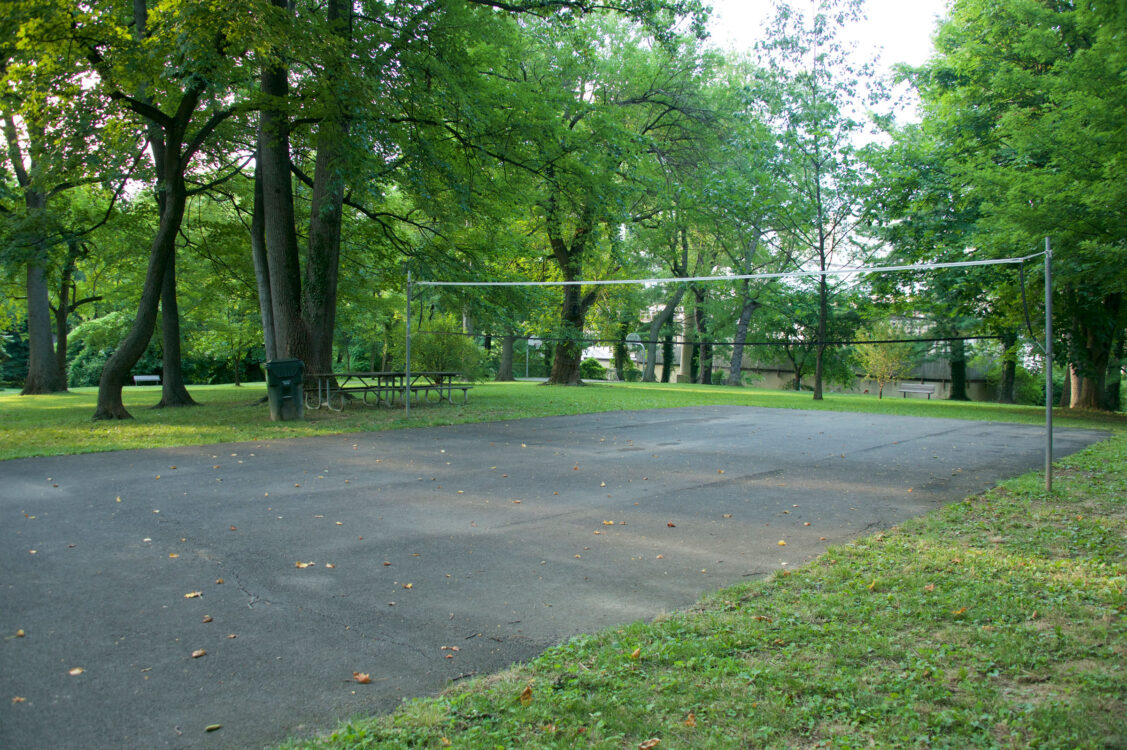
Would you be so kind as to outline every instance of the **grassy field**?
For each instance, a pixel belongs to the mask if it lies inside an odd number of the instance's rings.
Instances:
[[[270,422],[267,407],[259,402],[266,392],[265,385],[191,387],[200,408],[153,409],[161,395],[156,387],[126,387],[123,400],[135,419],[110,422],[93,422],[96,389],[78,388],[66,394],[24,397],[13,391],[0,392],[0,460],[20,457],[296,437],[578,413],[719,404],[895,414],[1043,424],[1043,408],[894,398],[879,400],[873,396],[828,394],[823,402],[814,402],[809,393],[714,386],[658,384],[596,384],[578,388],[551,387],[524,382],[508,384],[484,383],[472,389],[468,405],[430,405],[413,409],[411,420],[405,420],[403,410],[350,405],[341,412],[307,410],[304,422]],[[1061,426],[1101,426],[1111,428],[1127,425],[1127,419],[1122,416],[1071,416],[1061,412],[1054,420]]]
[[[1127,748],[1127,417],[1057,413],[1056,425],[1108,428],[1112,438],[1058,463],[1053,495],[1044,493],[1042,476],[1032,473],[888,531],[835,548],[805,567],[710,594],[690,610],[582,637],[551,649],[529,664],[454,686],[441,696],[412,701],[390,716],[358,719],[319,741],[293,741],[286,748],[597,748],[866,747]],[[419,407],[408,422],[399,410],[348,407],[343,413],[309,412],[304,422],[270,423],[261,386],[192,388],[201,408],[153,410],[157,389],[126,388],[126,401],[137,419],[112,424],[91,422],[95,395],[90,390],[40,398],[0,392],[0,458],[285,437],[612,410],[723,404],[1041,423],[1045,412],[1038,408],[833,395],[818,404],[806,393],[673,385],[614,384],[565,389],[520,383],[479,385],[466,406]]]

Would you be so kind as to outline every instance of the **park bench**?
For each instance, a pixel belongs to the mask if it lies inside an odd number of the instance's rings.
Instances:
[[[927,395],[928,400],[930,400],[931,395],[935,393],[937,387],[933,384],[921,384],[909,383],[909,384],[900,384],[899,389],[905,399],[908,393],[921,393]]]
[[[140,385],[148,383],[159,385],[161,381],[160,375],[132,375],[133,379],[134,385]]]

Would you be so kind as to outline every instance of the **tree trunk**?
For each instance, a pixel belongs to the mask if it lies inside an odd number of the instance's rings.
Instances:
[[[65,380],[58,365],[52,340],[52,319],[44,264],[40,257],[27,262],[27,293],[29,350],[28,373],[21,394],[25,395],[53,393],[67,390]]]
[[[513,372],[514,346],[516,336],[510,333],[503,336],[500,362],[495,381],[500,382],[512,382],[515,380]]]
[[[107,361],[100,378],[98,396],[94,419],[98,420],[131,418],[122,401],[122,389],[126,383],[131,369],[145,351],[155,328],[157,311],[167,267],[174,252],[177,235],[183,218],[186,201],[186,188],[182,175],[178,173],[164,176],[165,195],[159,227],[152,243],[148,267],[135,321],[129,333]]]
[[[1115,294],[1106,297],[1100,302],[1098,310],[1088,318],[1076,322],[1077,338],[1083,345],[1083,351],[1074,363],[1074,379],[1071,396],[1070,409],[1103,409],[1106,377],[1113,344],[1120,324],[1120,313],[1121,295]]]
[[[708,323],[703,306],[705,294],[694,290],[697,299],[693,317],[696,339],[698,343],[695,350],[698,360],[696,378],[696,382],[700,384],[711,384],[712,362],[712,345],[708,342],[709,336],[707,328]]]
[[[160,218],[158,228],[150,247],[150,257],[137,314],[131,330],[107,361],[100,378],[94,420],[131,418],[122,401],[122,390],[133,366],[143,354],[152,336],[168,267],[174,257],[176,241],[183,219],[187,197],[184,172],[192,155],[185,150],[186,131],[207,87],[207,80],[201,76],[185,76],[186,87],[176,104],[175,115],[159,121],[142,110],[137,111],[148,121],[149,145],[156,168],[157,186],[156,197]],[[134,33],[138,39],[144,40],[147,20],[147,0],[133,0]]]
[[[677,382],[691,382],[693,378],[693,370],[694,346],[691,342],[693,337],[691,317],[687,309],[683,311],[681,357],[678,373]]]
[[[949,358],[951,377],[951,391],[948,400],[969,401],[966,385],[967,372],[966,367],[965,342],[960,339],[950,341],[950,349]]]
[[[616,376],[619,381],[626,381],[626,364],[627,354],[625,338],[628,333],[628,325],[626,321],[622,321],[619,325],[613,352],[613,363],[615,370]]]
[[[661,382],[666,383],[670,382],[674,365],[674,346],[672,333],[667,332],[664,337],[663,342],[663,349]]]
[[[749,280],[745,279],[741,282],[741,296],[743,303],[738,321],[728,377],[725,385],[734,386],[743,386],[742,376],[743,358],[746,337],[752,314],[760,307],[760,303],[750,298],[749,290],[750,286]]]
[[[650,322],[649,331],[646,347],[646,362],[642,378],[642,382],[655,382],[656,355],[656,342],[662,328],[673,318],[674,314],[684,295],[685,285],[679,285],[677,290],[667,302],[659,314]],[[668,372],[671,366],[672,356],[664,358],[662,382],[669,382]]]
[[[825,274],[819,277],[819,316],[818,320],[815,371],[815,380],[813,394],[813,400],[823,400],[824,360],[826,345],[828,322],[828,286]],[[826,271],[826,259],[823,247],[820,251],[820,270]],[[799,381],[796,376],[796,390]]]
[[[332,372],[331,357],[334,338],[345,181],[344,144],[349,132],[349,124],[343,113],[338,110],[319,123],[307,254],[304,314],[309,333],[307,367],[316,372]],[[348,43],[349,12],[348,0],[328,0],[327,17],[340,41]],[[330,81],[333,73],[328,71]]]
[[[563,286],[563,300],[561,310],[561,321],[562,335],[565,339],[556,346],[548,383],[555,385],[580,385],[580,369],[586,313],[597,298],[597,288],[584,295],[579,285],[570,284]],[[595,228],[595,212],[590,198],[584,208],[578,224],[569,244],[563,238],[557,203],[553,194],[548,203],[548,234],[554,257],[562,272],[565,281],[577,281],[581,279],[585,251]]]
[[[264,349],[267,362],[277,358],[277,352],[271,295],[270,279],[265,237],[264,204],[261,169],[256,169],[254,180],[254,202],[250,234],[251,248],[257,288],[260,313],[264,338]],[[256,164],[263,160],[256,149]]]
[[[1016,375],[1017,355],[1015,350],[1016,340],[1016,335],[1010,332],[1005,332],[1002,341],[1004,349],[1002,360],[1002,373],[998,396],[998,402],[1006,404],[1016,404]]]
[[[279,359],[295,358],[304,360],[309,354],[309,337],[301,307],[301,285],[299,253],[295,225],[293,195],[290,166],[289,121],[284,104],[289,92],[286,67],[280,64],[262,71],[260,82],[262,92],[271,104],[263,108],[260,116],[258,149],[261,162],[255,168],[261,170],[263,181],[264,226],[277,354]],[[286,0],[270,0],[275,7],[287,8]]]
[[[1071,402],[1072,380],[1072,368],[1071,363],[1067,363],[1065,367],[1061,396],[1057,405],[1062,408],[1068,408]],[[1050,401],[1054,398],[1051,392],[1046,398]]]
[[[63,266],[57,295],[58,303],[54,310],[55,320],[55,356],[57,365],[63,381],[64,389],[67,385],[67,355],[69,331],[69,317],[79,306],[101,300],[99,296],[91,296],[80,300],[76,298],[76,292],[73,280],[78,261],[84,254],[83,244],[75,238],[67,239],[68,249],[67,258]]]
[[[175,255],[174,251],[168,262],[162,287],[161,298],[162,366],[162,397],[156,408],[169,407],[193,406],[198,405],[188,393],[184,380],[182,366],[180,325],[176,292]]]
[[[1114,354],[1108,362],[1102,408],[1108,411],[1119,411],[1121,407],[1121,390],[1122,370],[1124,363],[1124,357],[1127,352],[1127,336],[1124,335],[1124,331],[1120,330],[1117,336],[1118,340],[1113,350]]]
[[[563,286],[564,298],[561,313],[561,319],[565,340],[557,344],[548,383],[558,385],[580,385],[580,366],[583,347],[581,341],[585,320],[585,312],[580,287],[576,285]]]

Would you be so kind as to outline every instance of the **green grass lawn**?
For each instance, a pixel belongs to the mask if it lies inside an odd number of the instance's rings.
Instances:
[[[240,386],[196,386],[189,389],[201,407],[166,409],[150,408],[161,399],[158,387],[125,387],[123,400],[135,419],[94,423],[95,388],[77,388],[66,394],[22,397],[15,391],[0,392],[0,460],[19,457],[269,439],[568,414],[719,404],[897,414],[1043,424],[1043,408],[899,398],[878,399],[872,395],[830,395],[816,403],[808,393],[714,386],[625,383],[588,385],[580,388],[553,387],[521,382],[508,384],[484,383],[472,389],[468,405],[428,405],[413,409],[410,421],[401,409],[350,404],[341,412],[307,409],[305,421],[271,422],[267,406],[258,402],[267,392],[263,383]],[[1068,416],[1062,413],[1054,420],[1062,426],[1127,426],[1125,416]]]
[[[710,594],[689,610],[575,639],[503,673],[457,684],[440,696],[413,701],[392,715],[358,720],[317,741],[289,743],[288,748],[564,748],[899,747],[1098,748],[1127,746],[1127,417],[1057,412],[1056,425],[1109,429],[1113,438],[1057,463],[1054,493],[1044,493],[1042,476],[1033,473],[885,532],[833,549],[805,567]],[[308,412],[304,422],[270,423],[261,386],[192,388],[201,408],[153,410],[158,389],[126,388],[126,403],[137,419],[116,423],[93,422],[94,393],[84,388],[63,396],[27,397],[0,392],[0,458],[285,437],[612,410],[724,404],[1042,423],[1045,411],[1037,408],[832,394],[815,403],[807,393],[659,384],[616,384],[564,389],[521,383],[478,385],[467,406],[421,406],[407,422],[402,411],[351,406],[340,413]]]

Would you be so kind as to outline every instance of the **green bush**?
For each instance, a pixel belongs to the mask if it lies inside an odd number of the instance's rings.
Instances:
[[[595,380],[606,380],[607,369],[601,365],[595,358],[587,358],[580,363],[580,375],[582,379]]]
[[[411,342],[411,370],[416,371],[457,372],[467,379],[478,380],[484,379],[485,358],[482,349],[472,338],[453,331],[436,331],[427,333],[413,334]]]

